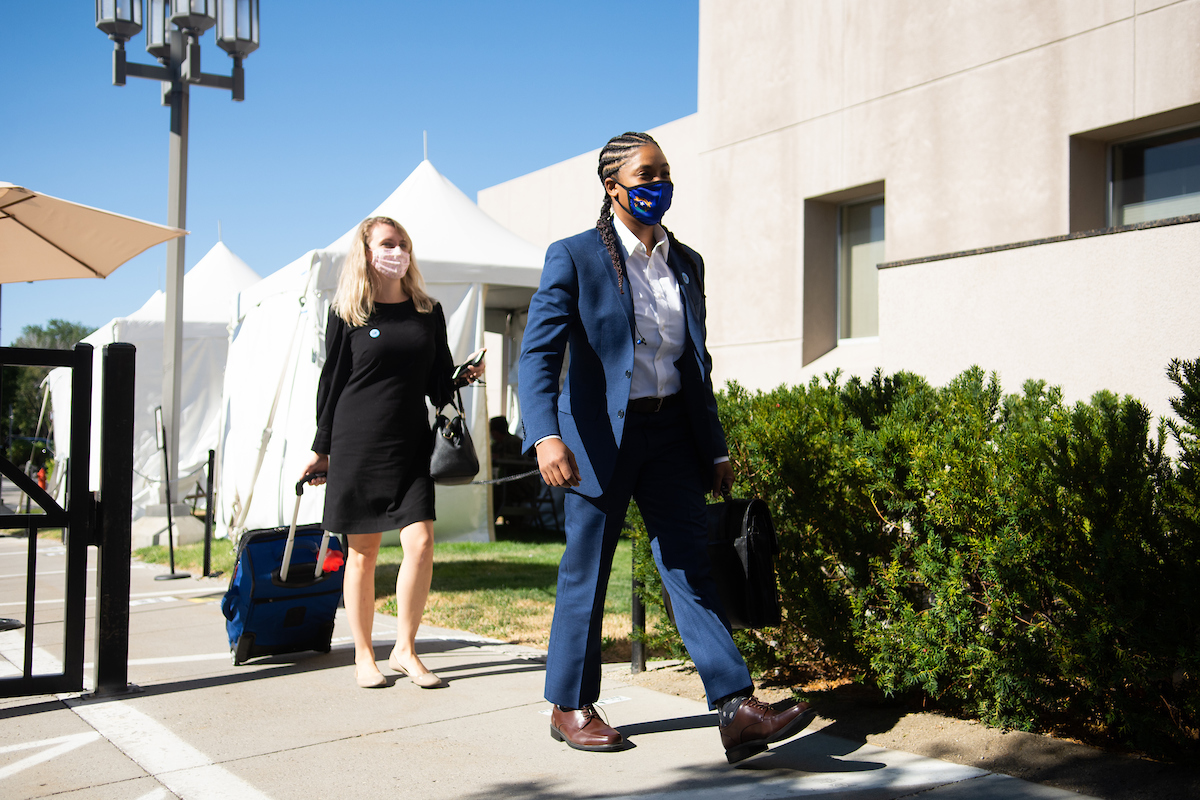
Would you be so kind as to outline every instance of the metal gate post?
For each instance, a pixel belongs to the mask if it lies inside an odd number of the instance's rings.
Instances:
[[[100,486],[98,509],[98,551],[96,585],[95,695],[109,695],[129,691],[128,662],[134,411],[135,346],[124,342],[104,346],[101,398]]]
[[[66,597],[64,616],[63,674],[73,686],[82,687],[85,643],[86,597],[88,546],[93,543],[95,517],[89,485],[91,427],[91,403],[93,374],[93,349],[91,345],[80,343],[73,349],[71,374],[72,400],[70,414],[70,436],[72,460],[68,472],[68,523],[65,543],[67,551]]]

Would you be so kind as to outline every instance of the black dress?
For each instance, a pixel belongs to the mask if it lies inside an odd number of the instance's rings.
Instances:
[[[453,360],[448,348],[445,318],[440,304],[427,314],[419,313],[411,300],[394,304],[377,303],[365,326],[352,327],[330,310],[327,323],[326,360],[320,377],[317,399],[317,430],[312,450],[330,456],[322,527],[332,532],[346,534],[374,533],[404,527],[419,520],[434,519],[434,486],[428,472],[432,438],[424,397],[428,396],[437,407],[448,403],[452,393]]]

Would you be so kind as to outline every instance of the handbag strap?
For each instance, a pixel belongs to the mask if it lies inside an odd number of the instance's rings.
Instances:
[[[441,415],[444,409],[448,406],[457,412],[458,416],[465,420],[465,407],[461,395],[461,389],[456,388],[452,397],[448,403],[438,408],[437,413]]]

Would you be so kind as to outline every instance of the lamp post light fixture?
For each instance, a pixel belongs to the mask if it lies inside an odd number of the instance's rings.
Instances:
[[[259,46],[259,0],[96,0],[96,26],[114,42],[112,75],[114,85],[123,86],[129,76],[161,81],[163,105],[170,106],[168,224],[184,230],[186,224],[189,89],[193,85],[230,90],[233,101],[244,101],[244,75],[242,60]],[[183,236],[167,242],[166,314],[164,324],[163,371],[163,408],[168,445],[173,458],[159,496],[167,503],[166,481],[178,481],[179,426],[181,385],[183,288],[185,253]],[[202,73],[200,36],[216,25],[218,44],[234,60],[231,76]],[[146,51],[160,62],[157,66],[127,61],[124,44],[142,30],[145,19]]]
[[[169,63],[170,37],[169,4],[165,3],[160,0],[151,0],[147,4],[146,51],[163,65]],[[114,77],[114,84],[118,83]],[[123,80],[119,85],[124,85]]]
[[[172,7],[170,21],[183,30],[191,32],[198,37],[217,23],[215,17],[217,0],[181,0],[171,3],[166,0],[157,0]]]

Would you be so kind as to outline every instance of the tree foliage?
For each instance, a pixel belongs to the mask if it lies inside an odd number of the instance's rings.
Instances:
[[[50,371],[49,367],[4,366],[0,381],[0,413],[4,417],[3,439],[7,447],[11,437],[34,436],[42,409],[43,393],[42,382]],[[33,325],[23,326],[21,335],[12,342],[12,347],[62,350],[72,348],[95,329],[80,324],[59,319],[50,319],[45,326]],[[29,457],[28,448],[15,447],[8,455],[18,463]],[[40,436],[47,436],[48,421],[43,420]]]

